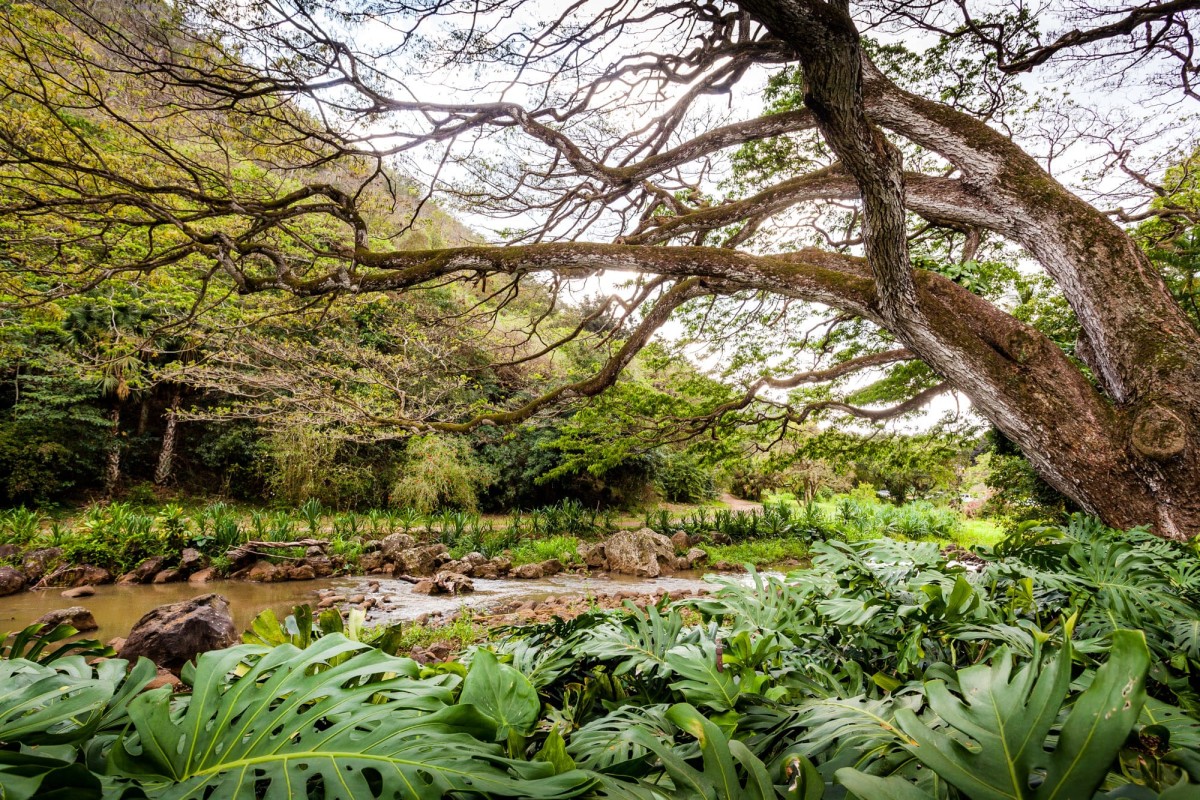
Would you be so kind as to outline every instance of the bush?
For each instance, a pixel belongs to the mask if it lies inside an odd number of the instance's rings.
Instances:
[[[425,513],[448,507],[473,510],[477,507],[479,491],[494,482],[495,474],[479,461],[464,438],[428,435],[409,439],[402,469],[403,474],[392,486],[390,500],[393,505],[410,507]]]
[[[703,464],[694,455],[686,453],[667,453],[656,473],[656,484],[668,502],[697,503],[713,499],[717,493],[715,480],[712,470]]]

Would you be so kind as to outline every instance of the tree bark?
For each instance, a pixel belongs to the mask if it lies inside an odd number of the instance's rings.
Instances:
[[[110,413],[110,439],[109,448],[106,455],[105,474],[105,492],[108,497],[114,496],[119,485],[121,474],[121,445],[120,438],[121,406],[120,402],[116,402],[113,406]]]
[[[177,388],[173,393],[170,406],[167,413],[164,434],[154,475],[155,484],[161,486],[166,484],[172,473],[179,435],[178,429],[179,421],[177,413],[181,402],[181,393]]]
[[[806,82],[805,100],[826,140],[858,183],[862,198],[866,248],[878,291],[883,326],[974,402],[975,406],[1019,446],[1049,483],[1115,526],[1154,523],[1159,534],[1180,540],[1200,533],[1200,336],[1171,297],[1161,277],[1131,238],[1100,212],[1066,190],[1009,139],[970,116],[900,90],[866,63],[847,7],[815,0],[738,0],[741,6],[797,52]],[[977,309],[988,329],[976,331],[1004,364],[955,335],[955,327],[924,300],[910,303],[911,275],[902,219],[906,204],[898,152],[873,125],[875,120],[945,157],[963,172],[962,184],[1002,223],[992,227],[1027,248],[1061,287],[1089,341],[1101,397],[1072,366],[1070,377],[1044,338],[1007,324],[995,307]],[[948,291],[931,282],[927,288],[935,294]]]

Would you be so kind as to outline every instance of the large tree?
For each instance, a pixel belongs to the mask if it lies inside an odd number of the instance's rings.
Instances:
[[[1194,211],[1164,203],[1101,210],[1070,190],[1019,143],[1006,119],[1022,71],[1070,69],[1122,87],[1137,104],[1194,96],[1190,25],[1199,2],[1166,2],[1097,11],[1062,0],[1042,14],[1065,31],[1041,38],[1031,14],[1020,6],[780,0],[573,3],[566,9],[527,0],[406,0],[144,4],[136,11],[79,0],[0,6],[0,84],[8,119],[0,124],[0,195],[8,234],[9,294],[27,301],[171,268],[193,270],[203,291],[285,292],[304,297],[415,289],[449,280],[472,281],[500,304],[534,274],[563,282],[614,269],[644,276],[622,304],[642,310],[593,376],[548,388],[545,396],[462,418],[414,422],[413,427],[456,430],[526,419],[554,403],[603,391],[670,316],[736,299],[755,319],[781,319],[798,304],[808,319],[828,308],[826,334],[788,340],[819,360],[795,374],[780,374],[787,353],[696,425],[754,407],[781,423],[804,421],[816,409],[878,420],[906,413],[949,389],[959,393],[1021,448],[1049,483],[1114,526],[1152,523],[1161,535],[1181,539],[1200,532],[1200,336],[1149,259],[1118,222],[1155,213],[1171,224],[1194,223]],[[1048,275],[1079,326],[1071,352],[941,267],[951,260],[971,264],[984,244],[1008,243]],[[417,250],[394,246],[405,227],[371,211],[394,168],[425,176],[428,190],[514,227],[489,244]],[[854,404],[851,374],[918,362],[926,374],[892,407]],[[764,115],[744,114],[767,75],[803,102],[778,102]],[[1168,195],[1115,139],[1108,159],[1141,187]],[[751,191],[727,170],[730,154],[772,164]],[[782,397],[782,391],[832,381],[844,389]],[[921,61],[904,42],[933,41]],[[801,230],[816,229],[827,246],[813,247]],[[949,75],[917,80],[932,65]],[[596,333],[583,324],[565,340]]]

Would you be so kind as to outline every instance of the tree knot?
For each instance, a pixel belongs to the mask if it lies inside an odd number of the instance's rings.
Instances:
[[[1149,458],[1157,460],[1164,460],[1180,454],[1187,447],[1187,425],[1175,412],[1161,405],[1151,404],[1138,413],[1133,422],[1132,435],[1132,444],[1139,453]]]

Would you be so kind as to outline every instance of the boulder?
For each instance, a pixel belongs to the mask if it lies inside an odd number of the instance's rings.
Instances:
[[[416,547],[417,543],[413,536],[402,533],[393,533],[383,539],[380,543],[380,551],[382,560],[398,563],[403,552]]]
[[[415,547],[400,552],[395,560],[397,573],[418,576],[425,576],[433,574],[438,566],[449,560],[447,548],[444,544],[439,543]]]
[[[689,535],[683,531],[679,531],[672,535],[670,539],[673,546],[678,553],[684,553],[691,547],[691,539]]]
[[[328,577],[332,575],[334,571],[333,565],[331,559],[326,556],[322,555],[320,556],[310,557],[306,559],[305,563],[312,571],[314,577]]]
[[[266,560],[259,560],[254,563],[244,575],[245,580],[265,583],[278,582],[285,579],[286,575],[280,571],[279,567]]]
[[[154,556],[144,560],[136,567],[120,577],[117,583],[124,584],[143,584],[152,582],[156,575],[165,569],[166,558],[161,556]]]
[[[216,579],[216,571],[212,568],[206,568],[191,574],[188,578],[188,582],[192,584],[204,584]]]
[[[512,577],[520,579],[539,579],[544,577],[543,566],[539,563],[527,564],[513,568],[511,572]]]
[[[472,577],[480,579],[493,580],[499,579],[501,576],[497,566],[491,562],[485,562],[474,567],[472,571]]]
[[[368,573],[378,572],[383,570],[385,561],[381,552],[364,553],[360,558],[359,565],[362,571]],[[313,559],[308,559],[312,563]],[[331,570],[330,574],[332,574],[332,566]]]
[[[670,539],[647,528],[636,531],[618,531],[604,543],[607,569],[612,572],[634,575],[641,577],[654,577],[673,571],[675,551]]]
[[[510,559],[502,557],[493,557],[488,563],[492,565],[495,568],[499,575],[506,575],[510,573],[512,569],[512,563]]]
[[[88,585],[85,585],[68,589],[60,593],[62,597],[70,599],[80,598],[94,596],[96,592],[95,587]]]
[[[196,548],[188,547],[183,550],[180,556],[179,569],[186,573],[191,573],[205,568],[208,559]]]
[[[606,562],[605,546],[602,542],[590,545],[586,544],[581,544],[578,549],[579,554],[584,563],[588,568],[597,569],[605,568]]]
[[[25,554],[23,558],[21,569],[29,583],[33,583],[38,581],[49,571],[50,567],[57,563],[62,557],[62,549],[57,547],[35,549]]]
[[[316,576],[314,568],[309,563],[301,563],[292,567],[290,576],[290,580],[296,581],[303,580],[313,580]]]
[[[226,598],[216,594],[207,594],[192,599],[159,607],[147,613],[134,626],[119,653],[119,658],[131,660],[144,656],[177,674],[183,665],[200,653],[232,646],[239,640]]]
[[[169,686],[173,691],[182,685],[182,680],[169,670],[159,667],[156,672],[156,676],[147,683],[142,691],[147,691],[164,686]]]
[[[543,576],[550,576],[558,574],[564,571],[564,565],[557,559],[552,558],[540,563]]]
[[[5,561],[13,558],[20,554],[21,549],[17,545],[9,544],[0,544],[0,561]]]
[[[690,548],[685,556],[689,570],[696,568],[703,562],[708,559],[708,553],[702,549],[698,548]]]
[[[446,592],[455,595],[474,591],[474,586],[472,580],[468,577],[460,573],[448,572],[439,572],[435,579],[435,583],[445,588]]]
[[[153,584],[162,584],[178,582],[184,580],[184,573],[179,569],[165,569],[156,573],[152,581]]]
[[[108,570],[94,565],[84,564],[83,565],[59,567],[43,578],[45,584],[51,586],[75,587],[85,585],[96,585],[109,583],[113,582],[113,576]]]
[[[69,625],[81,633],[97,630],[99,627],[91,611],[83,607],[76,606],[62,609],[58,609],[51,611],[34,621],[45,625],[47,630],[53,629],[61,624]]]
[[[0,596],[7,596],[21,591],[26,586],[26,577],[22,572],[12,567],[5,566],[0,568]]]
[[[472,551],[463,556],[462,562],[463,561],[472,565],[473,567],[488,562],[488,558],[481,553],[476,551]]]
[[[437,587],[433,579],[425,578],[413,585],[412,592],[420,594],[430,595],[438,593]]]

